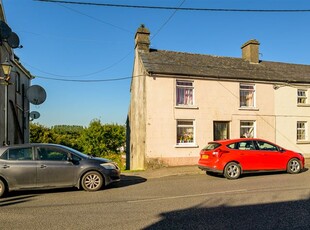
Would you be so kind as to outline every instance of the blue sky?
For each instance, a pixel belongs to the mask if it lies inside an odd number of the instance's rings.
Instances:
[[[134,47],[134,36],[138,27],[143,23],[151,31],[151,47],[156,49],[234,57],[241,57],[241,45],[251,39],[257,39],[260,43],[260,58],[264,60],[303,64],[310,64],[310,32],[309,28],[310,12],[294,13],[271,13],[187,11],[108,7],[41,2],[30,0],[2,0],[8,25],[18,34],[23,48],[14,50],[21,62],[36,78],[32,81],[32,85],[41,85],[47,91],[47,99],[42,105],[32,106],[32,111],[40,111],[41,117],[35,121],[48,127],[55,125],[77,125],[88,126],[92,119],[99,119],[104,123],[125,124],[130,100],[130,79],[133,69]],[[282,9],[289,10],[293,9],[310,10],[310,2],[306,0],[150,0],[74,0],[78,2],[124,4],[158,6],[222,9]],[[109,81],[109,79],[129,78],[124,80]],[[102,80],[98,82],[90,82],[94,80]]]

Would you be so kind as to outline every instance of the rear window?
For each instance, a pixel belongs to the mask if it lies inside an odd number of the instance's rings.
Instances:
[[[222,145],[218,143],[210,143],[205,147],[204,146],[203,150],[213,150],[219,147],[220,146]]]
[[[32,154],[32,149],[31,147],[27,147],[25,148],[11,148],[5,151],[0,157],[0,159],[7,160],[31,160],[33,159]]]

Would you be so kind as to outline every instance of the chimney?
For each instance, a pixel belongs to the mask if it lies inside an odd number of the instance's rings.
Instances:
[[[257,40],[253,39],[245,43],[241,46],[242,52],[242,59],[246,61],[249,61],[250,63],[257,64],[259,63],[259,47],[260,43]]]
[[[149,52],[150,41],[149,37],[150,35],[150,31],[142,24],[138,29],[135,36],[135,49],[144,51]]]

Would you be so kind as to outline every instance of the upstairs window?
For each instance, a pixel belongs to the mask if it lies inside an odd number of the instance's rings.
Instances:
[[[307,128],[307,122],[303,121],[298,121],[297,124],[297,141],[303,141],[307,140],[307,131],[306,126]]]
[[[176,84],[176,105],[179,106],[189,106],[193,105],[193,90],[194,92],[193,82],[191,81],[177,81]]]
[[[240,107],[245,108],[254,108],[255,106],[255,85],[253,84],[240,84]]]
[[[299,89],[297,91],[297,104],[307,104],[307,90]]]

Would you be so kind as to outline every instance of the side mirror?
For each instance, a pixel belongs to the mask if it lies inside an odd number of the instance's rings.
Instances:
[[[73,160],[71,156],[69,156],[67,157],[67,161],[68,161],[72,162]]]

